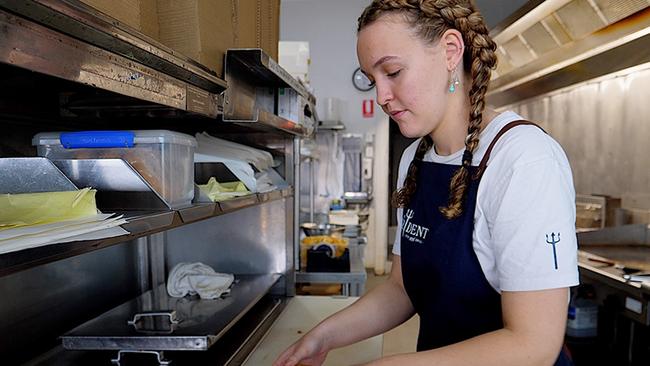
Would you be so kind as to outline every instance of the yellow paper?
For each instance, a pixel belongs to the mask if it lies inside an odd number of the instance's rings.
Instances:
[[[96,215],[97,211],[95,196],[96,190],[87,188],[77,191],[13,194],[4,194],[0,195],[0,230],[38,224],[44,224]]]
[[[251,193],[241,181],[229,182],[224,183],[220,183],[213,177],[211,177],[206,185],[199,185],[199,188],[213,201],[221,201],[229,199],[234,197],[246,195]]]

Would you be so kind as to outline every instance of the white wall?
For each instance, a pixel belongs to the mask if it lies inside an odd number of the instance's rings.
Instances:
[[[314,89],[317,100],[322,101],[328,97],[335,97],[342,100],[342,121],[347,125],[346,132],[355,133],[373,132],[379,117],[372,119],[363,118],[361,106],[364,99],[375,99],[375,89],[368,92],[359,92],[352,86],[352,73],[359,66],[356,55],[356,33],[357,19],[366,5],[371,2],[368,0],[283,0],[281,4],[280,41],[308,41],[310,45],[311,64],[310,69],[311,85]],[[322,109],[323,103],[317,106],[320,115],[323,115]],[[375,116],[384,114],[377,110],[375,104]]]
[[[356,55],[356,35],[357,19],[370,0],[283,0],[281,4],[280,25],[280,41],[307,41],[310,45],[310,81],[316,97],[319,114],[323,115],[322,102],[325,98],[334,97],[341,100],[341,120],[346,126],[345,133],[375,134],[375,151],[373,188],[375,197],[371,208],[375,214],[370,217],[372,230],[368,230],[369,246],[365,256],[366,266],[374,268],[376,273],[380,274],[384,272],[387,252],[388,222],[388,118],[375,103],[375,118],[362,118],[362,103],[364,99],[376,99],[375,89],[368,92],[357,91],[352,84],[352,73],[359,66]]]

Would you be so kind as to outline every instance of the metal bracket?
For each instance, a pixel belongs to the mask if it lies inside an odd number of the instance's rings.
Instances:
[[[153,312],[139,313],[135,314],[133,319],[126,322],[130,325],[134,325],[135,326],[138,321],[143,318],[149,317],[164,316],[168,316],[170,324],[178,324],[179,322],[176,317],[176,310],[171,310],[169,311],[159,311]]]
[[[142,354],[152,354],[156,356],[159,365],[170,365],[172,361],[170,360],[165,360],[164,357],[163,351],[143,350],[119,350],[118,354],[116,359],[111,359],[111,363],[118,365],[120,365],[122,359],[122,355],[129,353]]]
[[[171,334],[175,330],[175,326],[179,324],[180,320],[177,319],[175,310],[168,310],[164,311],[158,311],[138,313],[135,314],[132,320],[127,321],[127,325],[132,325],[136,331],[145,333],[156,334]],[[140,321],[150,319],[153,324],[149,323],[149,325],[154,325],[153,329],[139,325]],[[159,317],[166,317],[169,322],[165,324],[160,324],[154,321]],[[157,328],[164,328],[165,329],[159,329]]]

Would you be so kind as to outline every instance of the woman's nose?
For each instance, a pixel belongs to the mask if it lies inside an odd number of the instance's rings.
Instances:
[[[388,87],[384,85],[376,84],[377,96],[377,102],[380,106],[384,106],[393,99],[392,91]]]

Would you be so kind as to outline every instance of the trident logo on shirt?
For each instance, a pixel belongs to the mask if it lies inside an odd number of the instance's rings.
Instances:
[[[560,242],[560,234],[558,231],[557,236],[557,241],[556,239],[556,235],[555,233],[551,233],[550,238],[551,238],[549,242],[549,236],[550,235],[546,234],[546,241],[547,243],[552,245],[553,250],[554,260],[555,269],[557,270],[558,268],[556,250],[556,244]]]

